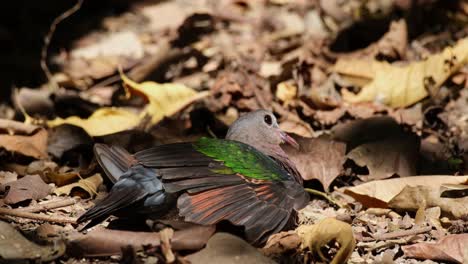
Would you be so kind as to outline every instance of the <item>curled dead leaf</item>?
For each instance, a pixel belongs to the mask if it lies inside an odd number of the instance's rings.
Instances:
[[[430,176],[415,176],[373,181],[349,188],[345,187],[344,192],[354,198],[365,206],[368,207],[375,207],[388,208],[388,202],[401,192],[406,186],[426,186],[439,187],[443,184],[466,184],[468,180],[468,176],[435,175]]]
[[[97,192],[97,188],[103,183],[103,179],[99,173],[87,178],[79,180],[78,182],[66,185],[59,188],[55,189],[54,194],[59,195],[63,195],[80,196],[81,198],[94,197]]]
[[[353,233],[352,227],[346,223],[333,218],[326,218],[313,225],[303,225],[298,227],[296,231],[302,240],[302,248],[309,248],[312,252],[320,257],[322,261],[333,264],[346,263],[354,249],[356,245],[356,242]],[[322,248],[334,240],[340,244],[340,247],[335,256],[331,261],[326,258],[322,252]]]

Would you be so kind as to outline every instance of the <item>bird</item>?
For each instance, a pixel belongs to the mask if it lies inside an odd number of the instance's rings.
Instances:
[[[260,109],[241,116],[229,127],[225,139],[203,137],[194,142],[174,143],[153,147],[131,154],[121,147],[96,144],[94,150],[98,162],[114,184],[107,196],[78,218],[77,222],[81,223],[90,220],[89,226],[103,221],[110,215],[123,211],[158,217],[166,213],[169,208],[177,206],[180,215],[185,221],[205,225],[216,224],[224,220],[228,221],[234,225],[244,227],[245,238],[252,244],[263,244],[270,235],[284,230],[299,210],[306,206],[309,201],[309,196],[304,190],[300,173],[280,145],[286,143],[298,148],[298,143],[290,136],[280,129],[276,118],[271,111]]]

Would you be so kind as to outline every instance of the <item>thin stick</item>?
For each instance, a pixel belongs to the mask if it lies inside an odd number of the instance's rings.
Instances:
[[[321,197],[325,199],[332,204],[341,208],[345,207],[339,203],[339,202],[335,200],[325,193],[320,191],[308,188],[304,188],[305,191],[314,195]]]
[[[361,240],[362,241],[367,242],[365,241],[385,240],[393,239],[408,236],[415,235],[428,232],[432,230],[432,226],[426,226],[428,227],[415,228],[407,230],[403,230],[397,231],[392,232],[379,235],[376,235],[372,237],[366,237]]]
[[[54,201],[46,202],[48,203],[36,204],[36,205],[23,208],[15,209],[16,211],[33,213],[53,209],[69,206],[74,204],[78,201],[75,199],[72,198],[68,199],[62,199]]]
[[[50,222],[61,223],[70,223],[75,224],[76,222],[76,218],[51,216],[49,215],[39,214],[21,211],[14,209],[0,208],[0,215],[6,215],[35,220]]]
[[[45,37],[44,38],[44,45],[41,52],[41,59],[40,63],[41,67],[45,74],[49,82],[52,86],[53,90],[57,90],[59,85],[52,80],[52,75],[48,67],[46,62],[47,58],[48,49],[53,35],[56,29],[56,26],[65,19],[72,15],[73,14],[80,9],[83,2],[83,0],[78,0],[76,4],[71,8],[66,11],[59,16],[55,18],[50,27],[49,31]]]

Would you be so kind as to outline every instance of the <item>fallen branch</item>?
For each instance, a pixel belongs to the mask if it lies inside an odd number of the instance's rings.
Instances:
[[[61,216],[53,216],[28,212],[26,212],[15,209],[0,208],[0,216],[3,215],[13,216],[23,218],[42,221],[60,223],[70,223],[75,224],[76,222],[76,218],[65,217]]]
[[[415,235],[428,232],[432,230],[432,226],[426,226],[428,227],[415,228],[407,230],[403,230],[377,235],[372,236],[374,237],[364,237],[364,238],[360,240],[365,242],[379,240],[385,240],[394,239],[407,236]]]
[[[36,205],[23,208],[15,209],[15,211],[26,212],[34,213],[37,212],[64,207],[69,206],[74,204],[78,201],[77,200],[73,198],[69,198],[71,199],[61,199],[54,201],[46,202],[48,203],[36,204]]]

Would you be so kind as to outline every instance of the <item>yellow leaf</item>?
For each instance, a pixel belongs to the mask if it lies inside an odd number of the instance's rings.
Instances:
[[[378,101],[393,107],[406,107],[419,101],[429,95],[429,92],[435,94],[446,79],[468,62],[468,37],[459,41],[455,46],[445,48],[441,53],[435,54],[422,61],[414,62],[402,67],[389,64],[385,62],[344,59],[338,61],[334,67],[334,71],[348,76],[365,78],[373,80],[371,82],[363,86],[359,94],[354,94],[346,90],[342,91],[344,100],[352,103],[361,102]]]
[[[198,92],[182,84],[170,83],[161,84],[154,82],[149,82],[137,83],[131,80],[123,74],[120,74],[125,86],[130,92],[134,92],[145,97],[149,102],[145,109],[141,114],[140,119],[146,115],[151,116],[151,124],[155,124],[162,120],[164,117],[168,117],[173,115],[189,105],[195,101],[205,97],[210,94],[208,91]]]
[[[297,88],[294,84],[286,82],[282,82],[277,85],[276,96],[279,99],[285,103],[289,102],[289,101],[293,100],[297,93]]]
[[[69,184],[56,189],[53,194],[60,195],[75,195],[84,198],[90,197],[94,197],[97,192],[97,188],[103,183],[103,177],[99,173],[87,178],[79,180],[78,182]],[[73,191],[77,191],[73,193]]]
[[[72,116],[65,119],[59,118],[53,119],[55,120],[48,121],[48,125],[52,127],[57,126],[63,124],[69,124],[81,127],[91,136],[100,136],[114,133],[129,129],[134,127],[138,124],[140,120],[138,115],[121,108],[100,108],[87,118],[81,118],[76,116]]]
[[[346,263],[346,261],[351,255],[356,245],[356,242],[353,233],[352,227],[346,223],[333,218],[326,218],[313,225],[305,225],[299,226],[296,230],[297,234],[302,238],[302,248],[309,248],[313,253],[318,255],[324,262],[333,264]],[[322,252],[322,248],[334,240],[340,244],[340,247],[332,261],[327,260]]]

